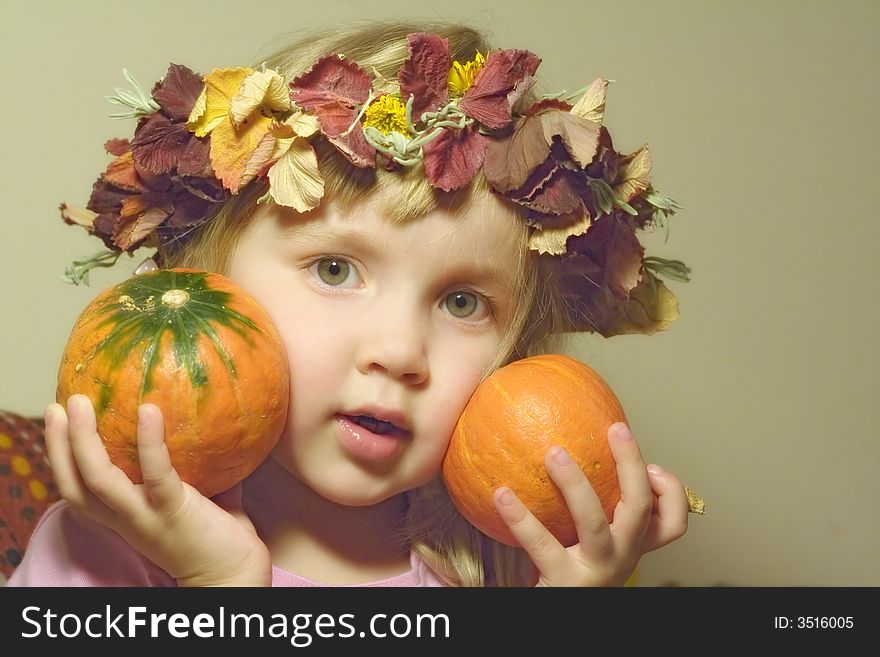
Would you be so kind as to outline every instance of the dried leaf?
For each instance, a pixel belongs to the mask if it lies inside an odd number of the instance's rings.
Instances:
[[[355,110],[340,102],[335,101],[316,107],[316,113],[322,132],[335,147],[355,166],[363,168],[375,167],[376,157],[376,149],[368,143],[361,129],[352,129],[347,135],[343,136],[357,116]]]
[[[284,121],[284,125],[289,126],[294,134],[306,138],[310,137],[320,129],[320,126],[316,116],[302,112],[296,112]]]
[[[602,124],[604,117],[606,94],[609,81],[602,78],[597,78],[587,89],[571,110],[572,114],[591,121],[598,124]]]
[[[521,190],[506,193],[507,197],[528,208],[544,214],[559,215],[571,213],[577,210],[579,215],[584,209],[582,198],[585,186],[579,174],[563,167],[554,166],[550,174],[535,188],[530,188],[531,178]],[[541,174],[543,168],[539,166],[533,174]],[[527,190],[527,195],[523,194],[523,190]]]
[[[127,251],[133,250],[161,224],[166,220],[168,214],[161,209],[153,207],[138,215],[122,219],[117,226],[113,235],[113,242],[119,249]]]
[[[63,221],[69,225],[78,225],[87,229],[91,232],[95,219],[99,214],[87,209],[62,203],[59,207]]]
[[[245,185],[258,176],[265,165],[272,157],[278,141],[273,132],[273,130],[269,130],[263,137],[258,145],[254,150],[245,166],[241,180],[241,186]]]
[[[130,144],[128,139],[122,138],[112,138],[105,142],[104,146],[107,153],[118,157],[130,150]]]
[[[208,177],[213,175],[210,163],[210,144],[208,138],[200,138],[190,133],[190,138],[186,146],[180,154],[177,164],[177,173],[183,176],[191,176]]]
[[[102,177],[95,182],[88,202],[86,207],[99,215],[104,214],[118,214],[123,201],[130,193],[120,189],[115,186],[110,184]]]
[[[516,121],[511,135],[502,139],[493,139],[489,141],[483,171],[491,185],[495,190],[501,193],[521,189],[535,168],[546,161],[550,154],[550,146],[544,137],[544,131],[539,117],[527,117]]]
[[[195,73],[186,66],[171,63],[163,79],[156,83],[151,93],[152,97],[159,105],[163,113],[176,122],[185,122],[189,117],[204,86],[202,76]]]
[[[473,84],[459,101],[459,109],[482,124],[493,129],[499,129],[511,124],[511,105],[508,97],[521,83],[530,84],[524,80],[533,76],[542,60],[529,51],[511,49],[490,52],[484,65],[475,79]]]
[[[224,187],[234,194],[240,189],[245,170],[254,152],[272,125],[272,119],[255,112],[238,129],[234,126],[230,116],[225,116],[221,122],[214,127],[210,141],[210,158],[215,176],[222,182]]]
[[[230,112],[234,125],[240,126],[249,115],[258,108],[263,107],[273,111],[286,111],[290,109],[291,103],[286,81],[280,74],[273,70],[265,70],[252,73],[244,79],[237,93],[232,99],[230,106]]]
[[[183,123],[174,123],[161,112],[157,112],[152,115],[143,123],[139,127],[131,144],[131,152],[135,162],[151,175],[158,176],[166,173],[175,168],[180,157],[188,145],[191,139],[196,139]]]
[[[652,157],[646,144],[638,150],[619,159],[617,175],[612,189],[619,200],[627,202],[646,191],[649,187],[652,169]]]
[[[207,91],[206,86],[203,85],[202,89],[190,114],[187,120],[187,126],[190,130],[194,130],[194,127],[204,115],[206,110],[207,96]]]
[[[573,237],[568,242],[569,252],[587,256],[601,267],[601,283],[617,298],[623,300],[627,299],[630,291],[635,287],[641,277],[642,261],[644,249],[628,224],[615,214],[603,216],[595,220],[585,234]]]
[[[533,231],[530,236],[528,245],[530,250],[543,254],[560,255],[566,252],[566,245],[569,237],[581,235],[588,230],[592,222],[589,214],[584,214],[580,220],[574,223],[558,227],[550,226]]]
[[[628,300],[619,307],[619,311],[607,325],[603,333],[606,337],[625,334],[642,334],[649,335],[668,328],[670,324],[679,317],[679,307],[677,299],[662,281],[646,270],[643,278],[631,292]]]
[[[597,152],[599,141],[599,126],[593,122],[563,111],[547,111],[539,114],[534,118],[540,121],[547,144],[553,144],[553,137],[559,136],[571,158],[582,168],[588,166],[593,160]]]
[[[368,99],[371,87],[371,80],[367,73],[352,61],[340,57],[332,52],[317,61],[307,72],[290,82],[291,99],[304,109],[313,109],[330,102],[340,102],[351,107],[364,104]]]
[[[249,68],[239,68],[214,69],[205,79],[205,109],[195,120],[193,116],[199,107],[198,100],[187,125],[197,136],[202,137],[210,133],[221,124],[229,115],[232,98],[236,96],[243,80],[254,71]],[[212,146],[212,161],[214,151]]]
[[[146,187],[136,171],[133,160],[132,153],[129,151],[113,160],[102,175],[102,179],[120,189],[136,193],[146,191]]]
[[[277,204],[293,208],[300,213],[316,208],[324,194],[324,182],[318,168],[316,152],[308,141],[301,138],[294,138],[286,152],[270,169],[268,174],[270,182],[270,195]]]
[[[481,134],[474,124],[462,129],[444,129],[440,136],[423,146],[425,174],[431,185],[447,192],[458,189],[469,183],[482,166],[484,161],[488,138]]]
[[[410,55],[398,73],[398,78],[402,102],[406,104],[411,94],[414,96],[412,111],[413,121],[419,120],[422,113],[435,110],[447,104],[448,100],[448,92],[447,81],[452,63],[452,59],[448,40],[431,33],[411,33],[407,38]]]
[[[571,110],[572,106],[567,102],[557,99],[542,99],[534,103],[527,108],[523,114],[525,116],[532,116],[540,113],[544,111],[554,110],[558,110],[567,112]]]

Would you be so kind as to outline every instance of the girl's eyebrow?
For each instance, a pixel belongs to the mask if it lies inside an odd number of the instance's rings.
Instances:
[[[293,226],[282,231],[281,238],[285,241],[298,243],[302,242],[326,244],[328,248],[337,245],[358,247],[370,252],[382,252],[385,247],[384,243],[380,238],[368,233],[349,228],[336,228],[318,223],[312,223]]]
[[[386,245],[383,240],[368,232],[346,227],[335,227],[314,223],[292,226],[282,231],[281,237],[284,241],[313,246],[318,245],[324,249],[331,250],[335,248],[346,247],[362,250],[372,255],[385,252]],[[442,274],[444,279],[464,279],[472,282],[490,286],[505,287],[512,284],[513,274],[509,268],[500,263],[496,265],[488,262],[477,262],[470,260],[449,259],[445,262]]]

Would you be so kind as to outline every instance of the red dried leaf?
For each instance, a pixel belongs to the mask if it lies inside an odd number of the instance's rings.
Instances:
[[[90,210],[99,214],[118,214],[121,208],[123,200],[131,193],[122,190],[101,178],[94,183],[90,198],[86,206]]]
[[[187,128],[185,123],[174,123],[162,113],[155,113],[140,127],[131,143],[131,150],[134,160],[146,173],[156,176],[164,174],[172,170],[177,164],[178,160],[194,135]]]
[[[525,116],[532,116],[548,110],[558,110],[568,112],[572,109],[573,106],[566,102],[558,99],[543,99],[532,104],[523,114]]]
[[[326,103],[315,108],[316,116],[320,125],[321,132],[328,137],[336,137],[347,130],[351,125],[357,116],[356,110],[343,101],[334,101]]]
[[[501,193],[520,189],[526,182],[533,171],[540,165],[546,161],[550,154],[550,146],[544,136],[543,127],[538,117],[528,117],[515,121],[513,133],[502,139],[492,139],[488,144],[484,169],[484,173],[494,189]]]
[[[414,96],[412,111],[413,121],[419,120],[422,113],[435,110],[448,102],[448,90],[447,81],[452,63],[452,59],[448,40],[431,33],[411,33],[407,38],[410,55],[398,73],[402,102],[406,104],[411,94]]]
[[[507,126],[511,121],[511,103],[508,97],[520,84],[531,84],[525,80],[533,76],[541,61],[535,54],[525,50],[510,49],[491,52],[482,68],[475,78],[474,83],[466,92],[459,102],[459,107],[464,113],[490,128],[497,129]]]
[[[344,137],[339,136],[350,127],[357,115],[355,110],[339,100],[316,107],[316,113],[322,132],[353,165],[363,168],[375,167],[376,151],[374,147],[367,142],[361,129],[355,129]]]
[[[113,240],[113,235],[120,220],[118,213],[103,213],[96,216],[93,226],[94,234],[102,240],[105,246],[109,249],[117,251],[120,249]]]
[[[178,122],[186,122],[204,86],[203,77],[185,66],[171,63],[163,79],[155,84],[152,91],[152,97],[160,105],[162,112],[172,119]]]
[[[307,72],[290,82],[291,99],[301,107],[311,109],[330,102],[339,102],[350,106],[361,105],[367,101],[372,84],[370,77],[356,63],[342,58],[331,52],[318,60]]]
[[[106,141],[104,145],[106,152],[117,157],[124,154],[130,150],[129,140],[125,138],[113,138]]]
[[[584,208],[582,197],[585,186],[580,176],[576,173],[563,167],[555,166],[547,178],[526,196],[519,192],[508,192],[506,196],[528,208],[545,214],[556,215],[571,213]],[[535,171],[540,173],[544,167],[540,167]],[[528,185],[523,188],[528,190]]]
[[[569,238],[567,245],[569,253],[575,253],[587,256],[601,267],[601,282],[617,299],[628,300],[629,292],[638,284],[644,253],[644,249],[628,224],[616,214],[602,216],[594,222],[585,234]]]
[[[177,164],[177,171],[180,175],[208,177],[212,175],[212,170],[210,164],[210,143],[208,138],[199,138],[192,133],[190,139],[180,154]]]
[[[367,142],[361,130],[353,130],[350,134],[345,137],[328,137],[328,140],[355,166],[361,168],[375,168],[376,164],[376,151],[374,147]]]
[[[463,129],[444,129],[440,136],[424,145],[424,165],[427,178],[431,185],[447,192],[458,189],[469,183],[483,164],[487,145],[487,137],[481,134],[473,124]]]

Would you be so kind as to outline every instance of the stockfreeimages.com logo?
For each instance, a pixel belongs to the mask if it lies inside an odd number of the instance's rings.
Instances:
[[[28,628],[21,634],[22,638],[146,638],[268,638],[287,639],[294,647],[307,647],[317,638],[327,639],[366,638],[450,638],[450,618],[445,614],[372,614],[362,630],[357,630],[356,615],[351,613],[329,614],[298,613],[294,614],[230,613],[222,606],[214,613],[199,613],[192,616],[184,613],[148,613],[145,606],[131,606],[120,612],[114,612],[110,605],[106,605],[103,612],[84,615],[72,613],[59,614],[48,608],[29,606],[22,609],[22,619]]]

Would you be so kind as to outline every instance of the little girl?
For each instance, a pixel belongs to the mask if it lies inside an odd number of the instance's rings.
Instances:
[[[620,585],[630,576],[642,555],[684,535],[689,507],[684,488],[674,474],[644,462],[627,426],[618,422],[608,431],[623,495],[610,524],[584,474],[559,446],[547,452],[545,464],[577,523],[579,544],[561,546],[506,486],[495,491],[496,508],[523,547],[509,549],[478,532],[455,511],[438,475],[456,421],[477,384],[501,364],[558,347],[565,332],[650,333],[666,325],[637,319],[630,304],[668,308],[674,298],[652,272],[674,272],[674,262],[645,259],[634,230],[659,223],[677,206],[651,189],[648,149],[624,156],[616,152],[602,121],[606,82],[600,79],[574,97],[538,98],[530,89],[540,59],[526,50],[495,50],[473,29],[452,25],[371,24],[310,36],[254,69],[219,69],[204,77],[175,64],[148,95],[141,90],[118,96],[139,119],[134,139],[107,142],[115,160],[94,187],[88,210],[61,206],[66,221],[86,226],[117,254],[155,245],[158,267],[192,266],[226,274],[265,306],[284,340],[290,362],[291,394],[288,423],[271,457],[240,485],[209,500],[180,480],[169,462],[159,407],[141,404],[136,442],[145,484],[135,485],[111,463],[98,435],[92,403],[82,394],[46,408],[47,449],[63,500],[45,512],[9,585],[99,586],[332,585],[399,586]],[[109,257],[104,255],[68,271],[74,280]]]

